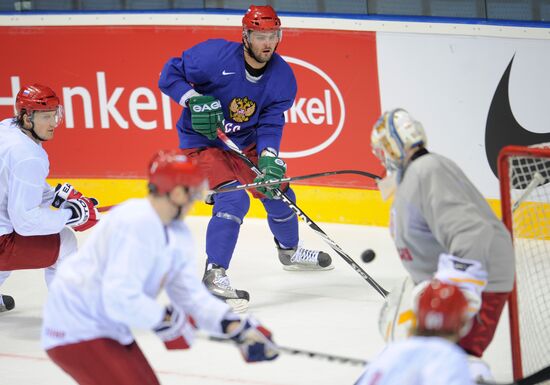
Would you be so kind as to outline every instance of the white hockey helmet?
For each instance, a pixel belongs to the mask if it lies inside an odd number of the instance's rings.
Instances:
[[[403,170],[407,157],[412,149],[426,146],[427,140],[422,124],[411,117],[411,115],[404,109],[399,108],[384,112],[374,125],[371,136],[371,146],[374,153],[388,171],[399,170]]]

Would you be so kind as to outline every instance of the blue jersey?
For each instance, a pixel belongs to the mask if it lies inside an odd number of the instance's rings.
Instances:
[[[258,153],[267,147],[271,147],[279,151],[283,127],[285,122],[283,113],[292,106],[297,90],[296,80],[291,68],[278,54],[274,53],[259,81],[255,83],[246,78],[245,62],[242,44],[221,39],[212,39],[198,44],[183,52],[182,57],[170,59],[164,67],[159,80],[159,88],[166,94],[179,103],[183,95],[192,89],[203,95],[209,95],[221,100],[224,117],[224,132],[242,149],[256,142]],[[180,148],[213,147],[226,147],[219,139],[210,140],[192,129],[189,109],[185,107],[177,124]]]

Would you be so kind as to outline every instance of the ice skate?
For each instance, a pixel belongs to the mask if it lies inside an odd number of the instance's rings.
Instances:
[[[236,313],[244,312],[248,309],[249,295],[248,291],[234,289],[232,288],[228,277],[224,268],[214,264],[212,264],[210,269],[206,270],[203,278],[203,282],[206,287],[213,295],[222,300],[232,307]]]
[[[334,269],[330,255],[325,252],[303,248],[300,244],[293,248],[282,248],[275,238],[276,247],[277,245],[279,260],[283,265],[283,270],[294,271],[328,270]]]
[[[13,297],[6,295],[0,295],[0,313],[12,310],[15,306],[15,303]]]

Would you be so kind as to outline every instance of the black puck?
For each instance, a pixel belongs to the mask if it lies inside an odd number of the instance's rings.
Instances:
[[[371,249],[367,249],[361,254],[361,258],[364,263],[369,263],[373,261],[376,255],[374,251]]]

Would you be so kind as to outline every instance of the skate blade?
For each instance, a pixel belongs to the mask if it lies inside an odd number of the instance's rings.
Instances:
[[[242,313],[247,311],[248,309],[248,301],[245,299],[225,299],[225,301],[228,305],[232,307],[233,311],[236,313]]]
[[[334,269],[334,265],[330,264],[332,265],[330,265],[326,267],[317,266],[297,265],[283,265],[283,269],[287,271],[325,271]]]

